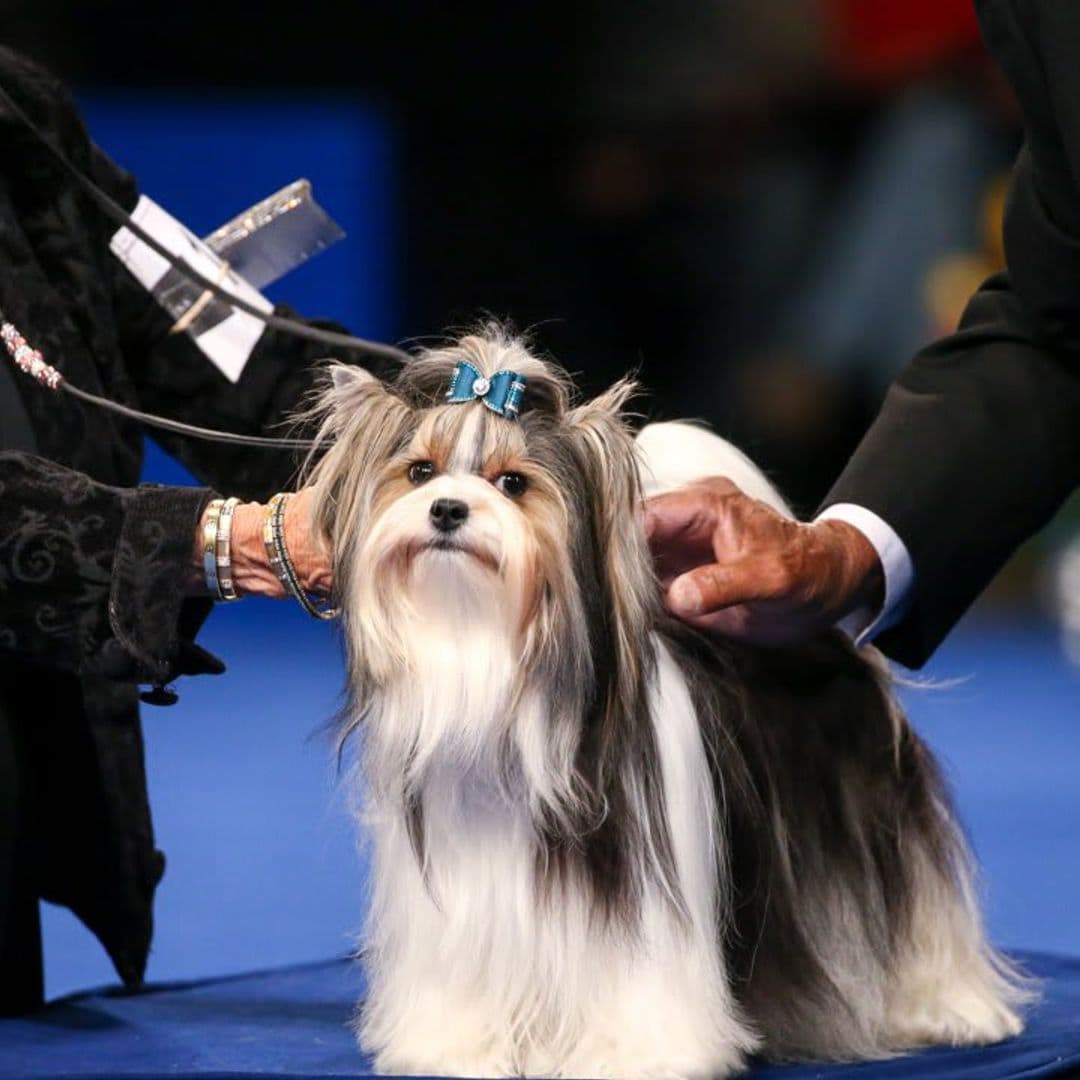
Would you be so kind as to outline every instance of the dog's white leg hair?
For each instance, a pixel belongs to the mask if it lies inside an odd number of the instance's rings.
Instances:
[[[543,993],[550,989],[533,964],[533,840],[527,808],[509,803],[488,755],[506,724],[505,693],[513,669],[505,628],[488,626],[479,612],[468,611],[470,597],[452,590],[445,596],[428,595],[423,630],[407,635],[425,654],[415,673],[391,688],[364,733],[363,770],[368,778],[368,803],[361,822],[372,839],[371,896],[365,931],[365,965],[370,985],[356,1025],[360,1041],[375,1057],[376,1071],[401,1074],[503,1076],[516,1074],[515,1037],[531,1003],[525,999],[535,977]],[[401,790],[408,775],[421,792],[424,826],[424,867],[419,868],[409,837]]]
[[[635,440],[639,458],[644,496],[653,496],[707,477],[725,476],[751,497],[763,501],[787,517],[792,514],[781,496],[758,466],[732,444],[706,428],[682,421],[648,424],[638,434]]]
[[[1024,1025],[1019,1011],[1036,997],[1030,984],[987,941],[977,898],[973,867],[963,839],[944,806],[938,809],[955,834],[955,872],[947,876],[925,851],[913,850],[915,896],[908,939],[901,943],[885,1006],[885,1040],[898,1048],[938,1044],[990,1044],[1020,1033]]]
[[[959,885],[941,880],[940,870],[923,857],[917,860],[918,884],[910,938],[903,946],[886,1005],[885,1038],[898,1047],[938,1044],[962,1045],[995,1043],[1024,1029],[1018,1009],[1032,998],[1007,962],[986,942],[979,913],[972,896],[970,879]]]
[[[931,851],[917,841],[907,847],[913,879],[913,903],[907,935],[899,941],[896,961],[886,983],[881,1043],[895,1049],[937,1044],[978,1045],[997,1042],[1023,1031],[1022,1008],[1037,999],[1036,986],[988,942],[978,895],[976,866],[966,838],[948,806],[938,801],[935,807],[947,851]],[[876,648],[865,647],[861,654],[876,670],[882,692],[889,701],[897,746],[908,723],[894,694],[887,660]]]
[[[460,805],[460,787],[438,784],[426,799],[429,883],[424,882],[410,845],[400,807],[372,814],[374,847],[372,872],[375,890],[368,916],[366,966],[370,985],[357,1025],[362,1045],[374,1053],[377,1072],[480,1077],[513,1075],[517,1072],[514,1046],[519,1000],[526,981],[536,976],[529,953],[514,954],[506,937],[524,937],[528,925],[513,926],[523,913],[521,893],[529,870],[530,835],[511,824],[503,836],[497,818]],[[449,799],[444,810],[434,804],[439,794]],[[450,850],[440,850],[453,831]],[[506,963],[513,958],[519,966],[509,971]]]
[[[1037,998],[1033,984],[988,942],[978,897],[975,865],[966,839],[947,805],[935,801],[945,851],[930,850],[916,832],[906,848],[912,876],[912,907],[906,934],[899,939],[894,965],[885,978],[877,1040],[882,1050],[899,1050],[926,1045],[977,1045],[993,1043],[1023,1031],[1022,1008]],[[875,648],[865,646],[861,655],[875,668],[882,691],[889,702],[897,747],[908,723],[894,695],[887,661]]]
[[[720,938],[726,895],[717,895],[727,878],[723,839],[718,833],[720,820],[698,722],[683,676],[665,649],[658,644],[659,661],[652,711],[664,783],[666,811],[684,912],[680,916],[657,887],[649,889],[639,939],[611,947],[608,957],[597,956],[599,981],[593,986],[581,1040],[559,1069],[559,1075],[587,1077],[712,1078],[732,1075],[744,1068],[745,1058],[760,1042],[740,1012],[731,992]]]
[[[400,805],[372,806],[366,821],[373,837],[373,894],[367,925],[368,996],[357,1029],[379,1072],[476,1076],[547,1075],[574,1077],[684,1077],[702,1080],[736,1073],[757,1043],[732,999],[720,944],[716,877],[725,873],[716,827],[719,819],[695,714],[680,672],[662,651],[654,713],[673,851],[685,911],[680,915],[657,886],[650,886],[637,934],[602,928],[573,882],[546,903],[537,897],[531,818],[524,803],[514,807],[486,777],[462,771],[460,761],[432,771],[425,785],[426,884],[413,857]]]

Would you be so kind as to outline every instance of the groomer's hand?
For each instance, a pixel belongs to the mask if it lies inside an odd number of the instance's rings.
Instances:
[[[332,571],[329,552],[312,529],[312,513],[314,498],[312,488],[303,488],[287,501],[284,518],[286,547],[302,584],[307,592],[327,597],[331,591]]]
[[[263,527],[267,507],[258,503],[239,504],[234,512],[230,543],[234,585],[239,595],[261,595],[279,598],[288,595],[270,566],[263,539]],[[330,591],[332,576],[329,555],[311,529],[312,491],[304,487],[287,501],[284,514],[285,544],[291,560],[306,591],[326,596]]]
[[[804,525],[784,517],[764,503],[749,497],[727,478],[709,478],[651,499],[645,503],[645,527],[665,593],[665,604],[673,614],[698,627],[758,644],[779,645],[809,638],[863,605],[878,611],[884,595],[883,572],[876,551],[860,531],[844,522],[832,520]]]

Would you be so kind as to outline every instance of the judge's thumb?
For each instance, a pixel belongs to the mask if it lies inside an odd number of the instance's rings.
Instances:
[[[681,575],[672,582],[667,593],[667,604],[672,613],[682,618],[690,618],[710,613],[759,598],[760,594],[751,560],[742,560],[736,562],[701,566]]]

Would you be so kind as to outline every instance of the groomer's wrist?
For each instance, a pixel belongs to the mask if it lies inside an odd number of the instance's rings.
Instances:
[[[262,526],[266,508],[261,504],[252,502],[237,505],[233,513],[229,551],[233,587],[238,596],[252,595],[283,596],[284,590],[269,565],[262,538]],[[210,588],[206,576],[204,556],[204,541],[207,517],[214,512],[207,506],[197,526],[191,575],[187,591],[189,595],[205,596]]]
[[[284,596],[284,589],[269,563],[263,538],[263,526],[267,509],[263,504],[252,502],[239,505],[234,513],[231,556],[234,586],[239,595],[259,595],[279,598]]]

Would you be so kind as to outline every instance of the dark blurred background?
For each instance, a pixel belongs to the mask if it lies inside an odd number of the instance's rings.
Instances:
[[[73,87],[96,141],[139,177],[143,190],[201,235],[295,177],[306,176],[349,238],[267,291],[310,316],[332,316],[366,337],[424,341],[489,315],[508,319],[595,391],[633,367],[641,370],[649,416],[702,418],[747,449],[803,513],[813,512],[873,415],[886,386],[921,344],[951,329],[978,282],[1002,265],[1000,222],[1005,180],[1019,140],[1019,115],[981,46],[969,0],[548,0],[544,3],[268,3],[29,0],[4,5],[4,41],[44,62]],[[322,957],[345,948],[361,917],[362,867],[333,789],[330,745],[309,735],[335,710],[343,676],[332,637],[291,605],[247,601],[216,613],[201,640],[230,664],[224,679],[188,681],[174,710],[146,710],[147,755],[157,832],[171,864],[160,892],[151,978],[190,977]],[[946,760],[990,882],[990,927],[1008,945],[1080,951],[1072,910],[1080,893],[1074,850],[1080,745],[1074,705],[1080,655],[1080,550],[1073,540],[1075,512],[1020,557],[996,589],[997,611],[958,630],[929,670],[949,688],[906,695],[915,721]],[[110,979],[108,963],[72,918],[51,908],[45,920],[50,993]],[[183,476],[151,446],[148,476],[174,480]],[[1032,615],[1031,599],[1049,596],[1056,623]]]
[[[43,60],[90,100],[103,91],[224,101],[257,97],[362,101],[386,119],[394,149],[392,242],[382,269],[396,300],[376,328],[395,337],[421,337],[468,325],[486,312],[510,320],[595,389],[639,366],[656,415],[702,417],[736,439],[767,467],[800,510],[813,510],[872,415],[883,388],[918,345],[953,325],[965,296],[999,261],[1000,180],[1017,145],[1017,114],[982,51],[969,0],[701,0],[438,4],[432,2],[263,4],[32,1],[6,5],[6,40]],[[311,172],[321,153],[315,141],[295,172]]]

